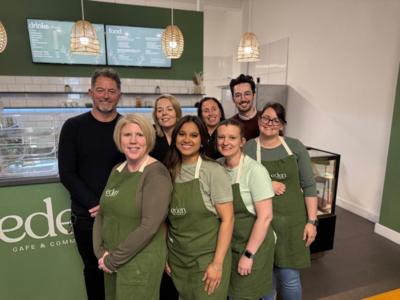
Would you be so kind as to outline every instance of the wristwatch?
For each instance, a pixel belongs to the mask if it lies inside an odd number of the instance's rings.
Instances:
[[[312,220],[309,219],[307,222],[309,224],[311,224],[315,226],[318,226],[319,222],[319,220],[318,219]]]
[[[244,256],[250,259],[253,259],[254,255],[254,254],[246,249],[243,254],[243,256]]]

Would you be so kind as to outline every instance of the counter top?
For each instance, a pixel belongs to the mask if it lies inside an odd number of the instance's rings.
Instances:
[[[4,178],[0,179],[0,187],[16,186],[25,185],[39,184],[48,183],[54,183],[59,182],[59,178],[57,174],[52,176],[31,177],[24,177],[8,178]]]

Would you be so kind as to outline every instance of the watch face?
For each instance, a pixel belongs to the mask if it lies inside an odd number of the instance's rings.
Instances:
[[[250,252],[251,251],[246,250],[245,249],[244,256],[250,259],[253,258],[254,255]]]
[[[307,223],[309,224],[313,224],[311,225],[317,226],[319,222],[317,218],[316,220],[308,220]]]

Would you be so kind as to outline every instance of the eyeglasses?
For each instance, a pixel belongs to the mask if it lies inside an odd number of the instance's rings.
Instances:
[[[281,122],[279,118],[274,118],[272,119],[268,117],[262,116],[260,118],[261,123],[266,124],[264,125],[268,125],[272,124],[273,126],[277,126],[281,124]]]
[[[234,96],[235,99],[249,98],[253,96],[253,92],[251,91],[247,91],[242,94],[243,93],[235,93]]]

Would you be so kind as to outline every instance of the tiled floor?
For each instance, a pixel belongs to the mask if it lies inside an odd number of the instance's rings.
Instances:
[[[313,259],[311,269],[302,270],[303,300],[354,300],[369,296],[400,287],[400,246],[374,233],[374,224],[343,209],[337,207],[336,211],[337,217],[334,249],[323,253]]]

